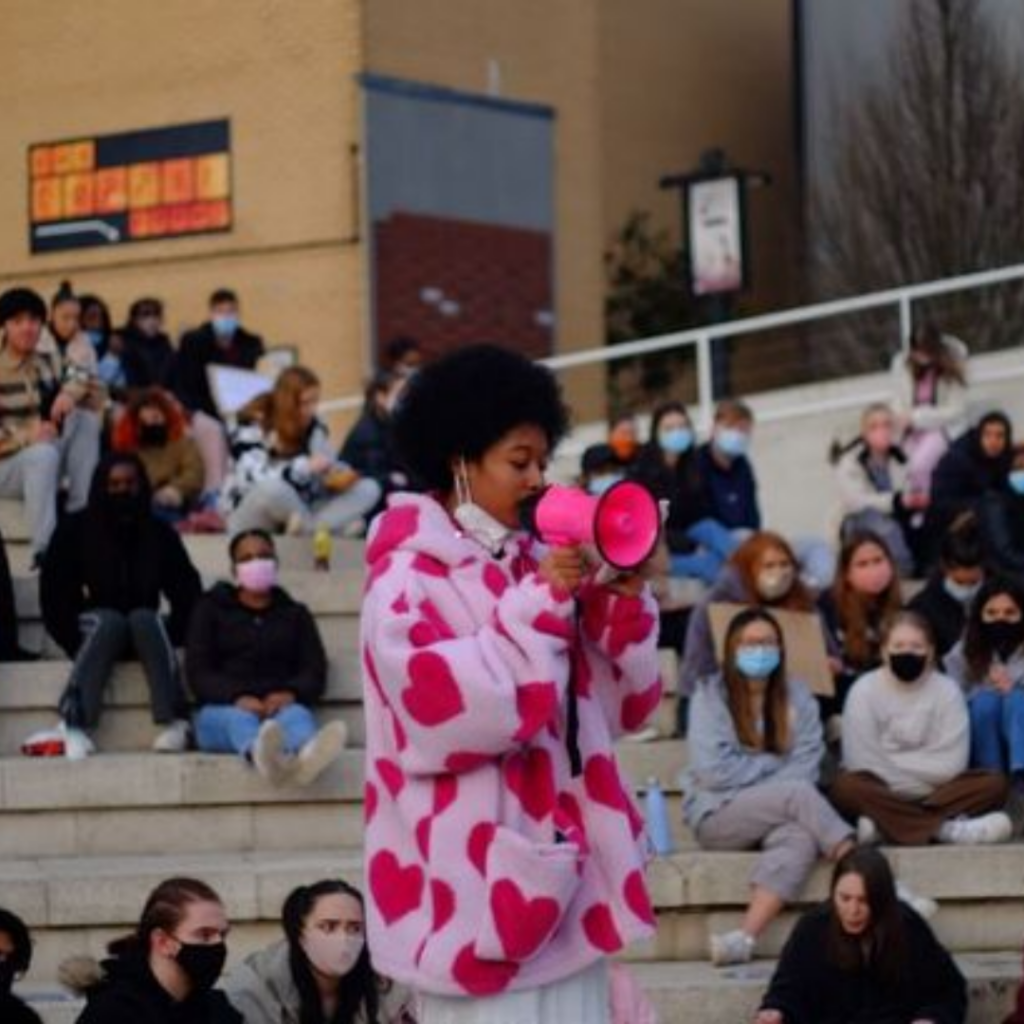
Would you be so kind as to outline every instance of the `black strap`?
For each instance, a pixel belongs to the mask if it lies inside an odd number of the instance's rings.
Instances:
[[[575,685],[575,674],[576,650],[570,650],[570,667],[568,683],[568,699],[566,735],[566,742],[572,778],[580,777],[583,772],[582,758],[579,746],[579,715],[578,698]],[[580,621],[580,611],[578,602],[576,602],[575,612],[576,626],[576,635],[578,636]]]

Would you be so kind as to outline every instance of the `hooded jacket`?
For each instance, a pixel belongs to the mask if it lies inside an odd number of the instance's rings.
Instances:
[[[113,520],[105,510],[106,475],[98,471],[94,477],[86,509],[68,516],[58,525],[47,549],[40,578],[40,602],[46,630],[73,659],[82,640],[78,617],[87,610],[103,608],[127,613],[138,608],[158,609],[164,596],[171,606],[167,632],[175,645],[182,643],[188,619],[201,593],[201,581],[177,532],[150,514],[150,492],[144,481],[137,501],[139,515],[130,524]]]
[[[326,683],[326,654],[315,621],[306,606],[294,601],[283,588],[274,587],[269,608],[255,610],[242,605],[235,585],[223,582],[217,584],[198,602],[191,620],[186,646],[186,676],[190,690],[200,704],[230,704],[243,695],[263,697],[273,691],[286,690],[292,692],[300,703],[311,707],[322,697]]]
[[[540,548],[525,535],[513,535],[499,559],[463,533],[434,497],[399,493],[374,523],[367,551],[368,575],[361,625],[366,721],[366,880],[368,936],[377,969],[416,990],[444,995],[484,997],[560,981],[654,931],[654,917],[644,881],[643,824],[620,774],[613,751],[614,737],[641,726],[661,701],[656,647],[657,609],[649,593],[627,598],[590,583],[578,594],[579,623],[569,594],[554,590],[536,573]],[[578,713],[579,775],[572,772],[569,719],[573,703]],[[568,698],[571,664],[575,701]]]
[[[264,353],[263,339],[239,327],[231,337],[229,345],[223,347],[219,344],[211,321],[182,336],[172,372],[173,390],[182,403],[191,411],[201,411],[214,418],[221,418],[208,383],[207,368],[211,365],[224,365],[253,370]]]
[[[292,973],[287,942],[282,940],[249,956],[227,979],[224,987],[230,1001],[243,1016],[246,1024],[300,1024],[300,996]],[[411,998],[406,990],[379,979],[380,999],[377,1020],[371,1024],[409,1024],[414,1020],[411,1009]],[[362,1006],[353,1024],[370,1024]]]
[[[1012,459],[1010,445],[1004,454],[996,458],[987,457],[981,447],[978,428],[974,428],[957,440],[937,464],[932,479],[931,500],[926,519],[926,526],[938,536],[959,513],[975,509],[984,495],[991,491],[1006,491],[1006,480]]]
[[[181,1002],[175,1000],[156,980],[145,957],[132,954],[104,960],[101,973],[83,989],[88,1003],[77,1024],[243,1024],[243,1017],[230,1004],[223,992],[216,990],[194,992]]]

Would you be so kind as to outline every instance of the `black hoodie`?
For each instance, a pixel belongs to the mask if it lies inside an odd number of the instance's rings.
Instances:
[[[149,489],[144,469],[136,457],[119,454],[104,458],[93,477],[88,505],[83,511],[67,516],[58,526],[47,549],[40,578],[40,601],[46,630],[73,659],[82,641],[78,617],[85,611],[102,607],[126,613],[138,608],[159,609],[162,595],[170,602],[169,634],[173,644],[182,644],[189,615],[202,590],[201,580],[176,532],[151,514]],[[129,520],[115,516],[108,505],[106,493],[108,475],[113,467],[128,462],[135,463],[143,483],[134,503],[134,513]]]
[[[239,602],[237,587],[227,583],[218,583],[203,597],[193,612],[186,647],[186,675],[189,687],[199,704],[230,704],[242,696],[264,697],[272,691],[291,691],[300,703],[311,706],[323,695],[326,682],[326,654],[315,622],[307,607],[295,601],[281,588],[274,588],[270,607],[256,611]]]
[[[132,955],[105,960],[103,964],[104,978],[86,992],[87,1006],[76,1024],[242,1024],[244,1018],[230,1004],[223,992],[215,990],[195,992],[181,1002],[175,1000],[157,981],[144,957]]]

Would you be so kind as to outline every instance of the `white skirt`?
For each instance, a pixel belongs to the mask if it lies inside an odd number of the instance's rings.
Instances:
[[[577,1024],[609,1024],[609,981],[607,963],[603,959],[571,977],[537,988],[511,992],[479,999],[417,994],[418,1024]]]

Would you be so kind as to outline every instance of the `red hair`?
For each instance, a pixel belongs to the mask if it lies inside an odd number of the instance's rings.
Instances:
[[[111,444],[114,451],[121,452],[134,452],[140,447],[139,428],[139,412],[146,407],[158,408],[163,414],[168,427],[168,441],[176,441],[183,436],[187,427],[186,417],[180,405],[170,393],[158,387],[152,387],[138,393],[131,399],[127,407],[118,419],[112,431]]]

